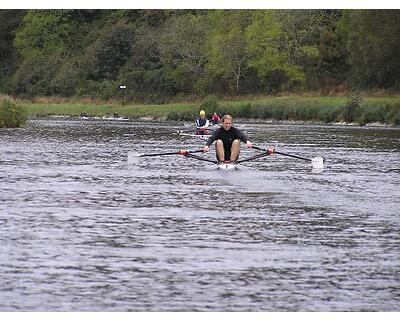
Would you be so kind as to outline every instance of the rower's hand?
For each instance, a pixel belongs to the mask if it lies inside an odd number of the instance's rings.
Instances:
[[[209,150],[209,146],[205,146],[203,149],[203,152],[208,152]]]
[[[246,143],[247,148],[252,148],[252,144],[251,141],[248,140]]]
[[[270,147],[267,149],[268,155],[273,155],[275,153],[275,149],[272,147]]]

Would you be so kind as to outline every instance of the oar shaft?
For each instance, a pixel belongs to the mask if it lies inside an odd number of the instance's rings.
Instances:
[[[265,153],[261,153],[257,155],[241,160],[235,162],[238,163],[240,163],[249,161],[258,159],[259,158],[265,157],[270,155],[270,153],[268,152],[263,152]]]
[[[149,157],[158,156],[171,155],[175,155],[179,154],[184,155],[183,151],[186,151],[186,150],[178,150],[178,151],[162,153],[148,154],[143,154],[138,156],[141,157]],[[187,151],[188,154],[197,153],[203,152],[203,149],[199,149],[201,150],[194,150],[192,151],[188,150]]]
[[[201,157],[196,155],[190,154],[186,155],[186,157],[188,157],[202,161],[209,162],[214,164],[218,164],[219,162],[215,160],[212,160]]]
[[[311,159],[295,155],[293,155],[281,152],[275,151],[274,152],[274,153],[290,157],[299,159],[309,161],[311,161]],[[255,146],[251,146],[255,149],[259,150],[266,151],[266,149]]]
[[[158,156],[169,155],[173,155],[180,154],[179,151],[175,151],[175,152],[162,153],[150,154],[141,154],[140,157],[149,157]]]
[[[309,161],[311,161],[311,159],[299,156],[288,154],[276,151],[274,153],[290,157],[299,159]]]

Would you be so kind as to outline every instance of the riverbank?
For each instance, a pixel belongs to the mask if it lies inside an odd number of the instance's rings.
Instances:
[[[204,109],[209,118],[214,111],[220,114],[230,113],[234,118],[285,121],[298,121],[332,123],[354,123],[360,125],[371,123],[400,126],[400,96],[373,97],[317,96],[285,96],[283,97],[267,97],[254,99],[230,101],[205,101],[197,103],[192,102],[184,103],[175,103],[159,105],[148,105],[130,104],[122,106],[117,104],[64,102],[56,103],[33,103],[25,101],[18,102],[30,116],[36,116],[43,117],[53,115],[99,117],[116,117],[132,119],[145,118],[191,121],[196,117],[200,109]]]

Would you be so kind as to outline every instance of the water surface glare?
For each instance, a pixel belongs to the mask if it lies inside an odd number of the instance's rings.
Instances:
[[[400,311],[400,130],[393,128],[375,128],[237,123],[258,146],[275,146],[278,151],[310,158],[322,155],[326,160],[325,170],[313,170],[308,162],[279,155],[245,163],[233,172],[218,171],[212,164],[178,156],[141,158],[138,164],[127,164],[128,152],[149,153],[202,148],[204,141],[177,135],[176,130],[188,129],[189,124],[137,121],[128,122],[57,119],[31,119],[25,129],[0,129],[0,311]],[[241,158],[258,153],[243,147]],[[214,147],[205,157],[214,160]]]

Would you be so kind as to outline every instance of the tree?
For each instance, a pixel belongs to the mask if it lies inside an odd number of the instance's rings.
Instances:
[[[308,74],[308,83],[309,87],[327,89],[330,91],[334,91],[337,86],[342,85],[346,83],[346,77],[348,69],[348,65],[346,60],[347,52],[345,45],[338,34],[334,31],[326,30],[321,34],[318,49],[318,58],[316,63],[312,69]]]
[[[324,27],[325,17],[325,10],[278,10],[276,14],[282,29],[281,46],[284,50],[288,61],[287,62],[291,64],[301,64],[308,56],[317,57],[317,45],[320,34]]]
[[[250,23],[253,11],[249,10],[219,10],[210,12],[210,20],[212,27],[208,42],[209,46],[208,64],[207,65],[208,71],[218,77],[226,78],[230,78],[234,80],[234,90],[237,95],[240,90],[240,82],[245,75],[248,68],[247,42],[245,36],[245,29]]]
[[[286,37],[276,11],[270,10],[262,10],[256,12],[253,17],[252,22],[246,30],[247,48],[249,59],[248,65],[254,69],[267,87],[268,92],[273,89],[280,89],[291,84],[300,83],[304,82],[304,74],[300,66],[296,65],[291,59],[288,51],[282,47],[282,39]]]
[[[160,57],[163,63],[170,71],[171,79],[177,84],[179,88],[185,90],[188,94],[193,90],[193,86],[200,77],[203,72],[204,66],[207,62],[207,58],[205,52],[205,41],[210,29],[206,19],[201,15],[196,15],[189,13],[171,18],[163,28],[159,43]]]
[[[124,65],[132,53],[132,47],[135,40],[134,37],[134,31],[132,27],[128,25],[127,26],[123,20],[117,23],[107,26],[103,29],[102,34],[89,50],[86,59],[88,60],[89,68],[89,78],[93,80],[115,80],[121,67]]]
[[[0,10],[0,90],[8,86],[7,84],[9,81],[8,79],[12,74],[15,70],[16,66],[16,60],[17,58],[13,47],[13,43],[15,36],[16,31],[23,18],[25,14],[25,10]]]
[[[122,83],[127,84],[128,88],[126,93],[128,98],[147,103],[164,103],[168,97],[176,95],[178,92],[175,86],[171,83],[166,74],[168,71],[167,67],[162,64],[159,48],[160,36],[159,31],[155,28],[144,25],[139,28],[135,32],[137,40],[134,44],[132,49],[132,53],[127,62],[121,70],[119,79]]]
[[[346,12],[341,23],[341,30],[343,35],[346,39],[349,53],[349,61],[351,70],[350,77],[353,85],[363,88],[400,88],[400,76],[398,72],[400,68],[400,10],[353,10]]]
[[[54,94],[51,83],[54,79],[64,63],[70,63],[71,58],[76,54],[80,53],[83,43],[82,39],[85,35],[86,24],[81,21],[87,19],[86,15],[82,15],[75,10],[30,10],[24,17],[22,22],[17,31],[14,42],[14,46],[19,56],[19,65],[13,76],[10,91],[15,94],[26,94],[30,96],[37,95],[50,95]]]
[[[14,45],[23,58],[34,56],[47,56],[51,55],[66,56],[70,53],[72,49],[79,45],[81,36],[81,24],[74,20],[75,15],[73,10],[30,10],[24,18],[22,24],[17,33],[14,41]]]

